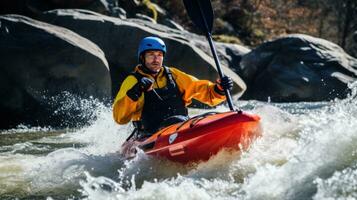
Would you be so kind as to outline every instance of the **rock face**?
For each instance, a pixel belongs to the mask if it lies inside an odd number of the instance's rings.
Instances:
[[[64,92],[86,98],[90,96],[103,100],[110,97],[110,77],[107,62],[102,51],[94,44],[88,40],[67,29],[40,22],[29,18],[17,15],[0,16],[0,99],[0,109],[1,115],[0,128],[7,128],[20,123],[32,125],[47,125],[58,126],[67,119],[72,119],[76,116],[68,116],[72,113],[64,113],[56,115],[53,111],[59,107],[54,102],[51,102],[51,98],[59,95]]]
[[[137,50],[140,40],[144,37],[152,35],[156,35],[162,38],[168,46],[168,52],[166,55],[164,63],[170,66],[174,66],[201,79],[208,79],[214,81],[218,77],[213,60],[208,54],[209,49],[207,43],[204,38],[188,32],[179,30],[137,19],[131,19],[125,20],[104,16],[93,12],[80,10],[54,10],[45,13],[40,19],[49,23],[67,28],[89,39],[98,45],[104,52],[109,63],[111,74],[113,91],[111,93],[115,96],[122,81],[138,62],[137,54]],[[233,56],[226,56],[225,52],[221,56],[226,59],[222,61],[223,72],[232,77],[236,84],[234,94],[242,94],[246,87],[244,83],[237,74],[228,68]],[[220,49],[227,51],[225,46]]]
[[[52,10],[58,8],[67,8],[65,9],[73,8],[77,8],[91,10],[100,13],[112,16],[121,17],[123,13],[121,9],[115,5],[115,0],[34,0],[36,1],[28,0],[2,0],[0,3],[0,14],[16,14],[23,15],[31,17],[35,17],[41,14],[45,11]],[[126,13],[124,16],[126,17]]]
[[[296,101],[322,101],[331,100],[337,98],[344,98],[350,92],[346,84],[353,82],[357,77],[357,60],[344,52],[340,47],[335,44],[322,39],[315,38],[310,36],[297,34],[299,35],[291,35],[269,42],[264,43],[244,56],[240,64],[240,68],[238,72],[248,85],[247,91],[243,96],[244,99],[254,99],[266,101],[269,97],[271,101],[279,102]]]
[[[350,55],[356,58],[357,58],[357,31],[356,31],[347,38],[346,51],[350,53]]]
[[[227,43],[216,42],[216,49],[220,59],[221,63],[227,66],[229,66],[229,68],[235,72],[239,71],[239,64],[241,60],[244,55],[250,52],[250,51],[251,50],[246,47],[240,45]],[[206,53],[210,55],[212,55],[211,50],[209,46],[205,40],[194,40],[194,45],[201,49]]]

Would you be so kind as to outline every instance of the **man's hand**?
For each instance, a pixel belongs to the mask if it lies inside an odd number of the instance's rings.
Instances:
[[[144,77],[138,82],[141,92],[149,91],[152,87],[153,83],[153,80],[149,78],[145,77]]]
[[[215,91],[219,94],[224,95],[224,90],[229,90],[230,92],[233,88],[233,82],[231,78],[227,76],[224,76],[220,79],[218,79],[215,87]]]
[[[137,101],[142,94],[142,92],[144,92],[148,91],[152,88],[153,82],[153,80],[149,78],[145,77],[144,77],[137,82],[131,89],[127,91],[127,96],[133,100],[133,101]]]

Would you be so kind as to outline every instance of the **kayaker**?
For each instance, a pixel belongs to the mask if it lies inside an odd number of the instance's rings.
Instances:
[[[163,65],[164,57],[167,51],[164,41],[160,38],[151,36],[143,38],[138,49],[138,59],[139,63],[134,70],[123,82],[113,104],[113,116],[116,122],[120,124],[125,124],[133,120],[137,137],[144,137],[149,136],[154,133],[161,127],[170,123],[182,121],[188,119],[188,112],[186,107],[195,99],[201,102],[211,106],[217,105],[225,100],[224,89],[232,90],[233,82],[231,78],[226,76],[221,79],[218,79],[216,83],[206,80],[200,80],[173,67],[167,67]]]

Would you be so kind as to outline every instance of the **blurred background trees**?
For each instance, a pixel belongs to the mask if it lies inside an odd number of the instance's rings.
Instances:
[[[212,4],[214,9],[216,18],[215,21],[214,34],[219,35],[225,35],[230,37],[215,37],[220,39],[236,37],[238,39],[229,41],[241,41],[244,45],[255,46],[267,40],[283,35],[294,33],[302,33],[326,39],[338,44],[345,49],[351,54],[357,55],[352,52],[357,42],[357,0],[342,0],[338,1],[334,0],[212,0]],[[194,32],[198,32],[189,21],[185,13],[181,0],[151,0],[168,11],[174,20],[181,24],[189,30]]]

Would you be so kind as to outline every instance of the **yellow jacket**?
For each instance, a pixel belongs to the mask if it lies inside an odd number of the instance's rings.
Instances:
[[[200,80],[175,68],[171,67],[170,66],[170,70],[179,90],[182,94],[182,99],[187,107],[191,103],[193,98],[203,103],[213,106],[218,104],[222,102],[226,99],[224,95],[221,95],[214,91],[215,84],[207,80]],[[120,124],[126,124],[131,120],[135,121],[140,120],[141,116],[141,112],[143,108],[144,104],[144,92],[138,100],[139,101],[134,101],[126,95],[127,91],[131,89],[137,82],[137,79],[133,75],[129,75],[123,82],[117,95],[114,101],[113,108],[113,116],[116,122]],[[167,79],[164,73],[164,69],[162,68],[159,73],[157,77],[155,78],[148,74],[146,74],[136,66],[135,71],[145,76],[154,80],[153,88],[161,88],[166,86]]]

